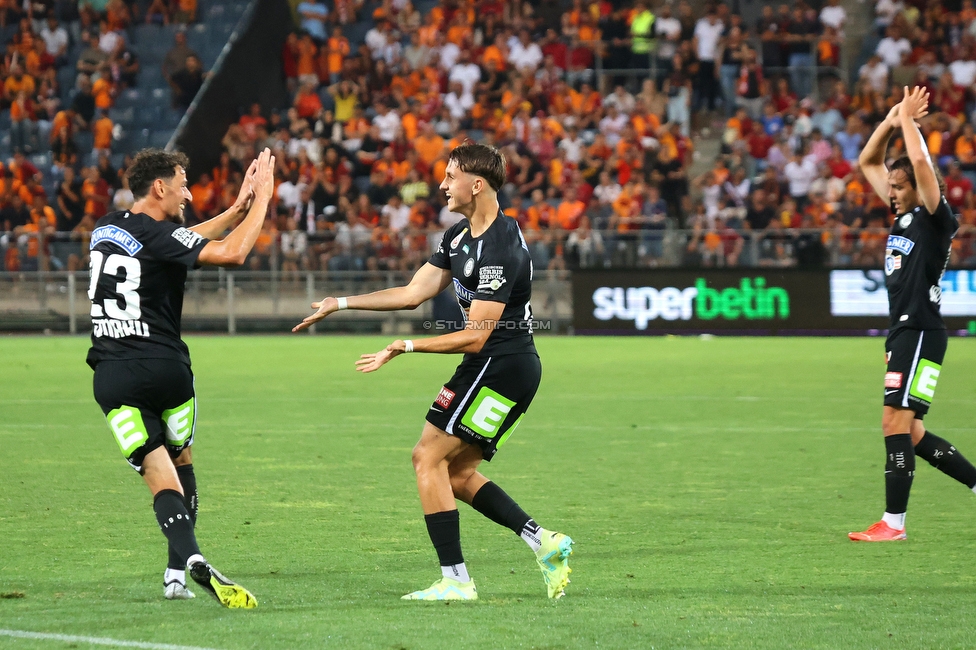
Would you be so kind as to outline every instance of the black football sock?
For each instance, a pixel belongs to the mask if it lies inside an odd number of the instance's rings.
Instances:
[[[194,526],[197,520],[198,508],[198,498],[196,481],[192,463],[175,467],[183,489],[183,500]],[[181,558],[174,548],[172,544],[169,544],[168,554],[169,554],[167,567],[171,569],[180,570],[185,570],[185,558]]]
[[[157,493],[154,499],[154,509],[158,523],[170,546],[179,557],[185,569],[185,561],[192,556],[201,553],[195,538],[193,522],[185,505],[183,495],[174,490],[165,489]]]
[[[460,541],[459,512],[455,510],[441,512],[425,515],[425,521],[430,538],[442,567],[464,564]]]
[[[934,467],[972,489],[976,486],[976,468],[949,442],[930,432],[926,431],[922,439],[915,447],[915,454],[928,462]]]
[[[902,514],[906,512],[915,468],[915,455],[910,433],[890,435],[885,437],[886,453],[885,478],[886,490],[886,513],[895,514]]]
[[[471,506],[477,511],[494,522],[510,529],[517,535],[521,534],[526,525],[531,519],[527,513],[503,490],[493,482],[489,481],[480,488],[471,501]]]

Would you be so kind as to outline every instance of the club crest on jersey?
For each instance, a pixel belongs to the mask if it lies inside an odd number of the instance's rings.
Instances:
[[[902,255],[888,255],[885,259],[885,274],[890,275],[896,270],[900,269],[902,264]]]
[[[913,214],[905,214],[900,218],[899,222],[899,226],[903,229],[907,229],[913,221]]]
[[[463,273],[465,277],[470,277],[473,271],[474,267],[474,260],[469,258],[465,264],[463,268]]]
[[[96,245],[104,241],[118,245],[126,251],[130,256],[134,256],[140,251],[143,246],[137,239],[125,230],[113,225],[108,225],[97,228],[92,232],[90,240],[90,250],[94,249]]]
[[[450,248],[453,250],[459,245],[461,240],[468,229],[464,228],[450,243]]]
[[[887,240],[886,248],[890,250],[897,251],[905,255],[909,255],[915,244],[912,240],[902,236],[890,235]]]

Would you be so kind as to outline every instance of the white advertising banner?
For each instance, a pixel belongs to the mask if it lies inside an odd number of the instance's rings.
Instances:
[[[888,303],[883,270],[835,270],[830,272],[830,292],[831,312],[832,316],[888,316]],[[947,269],[941,283],[941,315],[946,316],[976,316],[976,271],[964,270],[953,271]]]

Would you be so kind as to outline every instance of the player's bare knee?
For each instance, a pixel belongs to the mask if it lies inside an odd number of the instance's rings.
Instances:
[[[449,477],[453,493],[457,496],[463,496],[469,492],[467,485],[476,470],[474,468],[464,467],[459,469],[452,467],[449,470]]]
[[[912,429],[915,413],[910,409],[900,409],[886,406],[883,413],[882,422],[882,428],[884,436],[899,434],[910,433]]]

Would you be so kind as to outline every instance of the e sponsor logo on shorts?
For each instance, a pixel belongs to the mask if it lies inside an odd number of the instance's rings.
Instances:
[[[933,399],[937,383],[941,370],[941,365],[925,359],[920,359],[918,363],[913,381],[909,392],[910,396],[927,403],[931,403]]]
[[[501,426],[516,403],[487,387],[482,387],[477,396],[462,418],[460,422],[476,434],[489,439],[494,438],[498,433]]]

